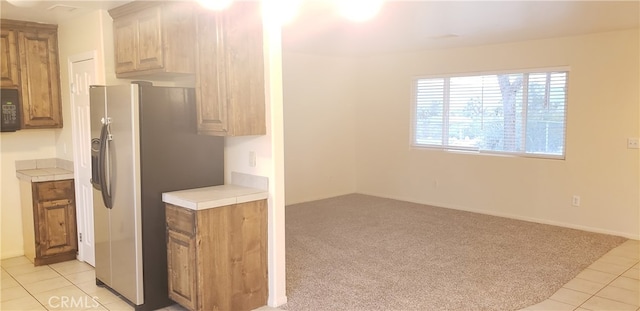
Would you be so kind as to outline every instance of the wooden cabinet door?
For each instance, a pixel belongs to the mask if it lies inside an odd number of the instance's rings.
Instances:
[[[17,87],[19,84],[19,76],[17,54],[16,38],[14,30],[0,29],[0,57],[1,67],[0,73],[1,87]]]
[[[71,180],[58,181],[35,183],[33,189],[35,237],[37,258],[55,255],[63,253],[70,253],[74,254],[77,249],[76,219],[74,197],[74,188],[72,179]]]
[[[115,67],[116,73],[121,73],[136,71],[137,61],[136,57],[137,33],[137,23],[134,15],[129,17],[125,17],[114,20],[114,36],[115,58]]]
[[[39,221],[37,230],[39,231],[39,244],[36,245],[36,253],[41,257],[54,255],[77,250],[75,211],[75,206],[70,199],[61,199],[63,200],[50,201],[39,203],[37,208],[39,213],[38,217]]]
[[[228,122],[232,125],[230,129],[231,135],[257,135],[266,133],[265,116],[264,56],[262,18],[260,3],[250,1],[244,2],[240,1],[233,4],[231,8],[224,13],[224,33],[223,48],[225,55],[225,67],[228,108],[227,114]]]
[[[164,67],[162,28],[161,21],[161,5],[143,10],[139,12],[114,19],[114,36],[115,58],[116,73],[127,73],[162,68]]]
[[[183,306],[191,310],[197,310],[198,303],[197,284],[197,269],[195,237],[191,237],[174,230],[167,230],[167,249],[169,298]]]
[[[197,44],[196,59],[196,94],[198,131],[202,133],[224,135],[228,132],[227,105],[225,65],[225,55],[223,37],[223,13],[213,13],[204,11],[197,15],[196,26],[196,40]]]
[[[23,128],[58,128],[62,127],[61,101],[57,49],[57,36],[56,32],[38,31],[25,31],[18,31],[18,46],[21,72],[20,70],[21,93],[23,110]]]
[[[259,2],[236,2],[227,10],[217,13],[200,13],[197,19],[196,33],[197,41],[197,53],[196,86],[198,110],[198,131],[203,134],[236,136],[245,135],[261,135],[266,134],[265,109],[264,62],[262,20]]]
[[[137,14],[137,35],[138,39],[137,52],[137,70],[146,70],[160,68],[164,68],[163,53],[162,26],[162,16],[161,5],[141,12]]]

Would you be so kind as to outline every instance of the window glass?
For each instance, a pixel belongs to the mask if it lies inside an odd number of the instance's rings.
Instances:
[[[481,75],[415,79],[415,88],[414,146],[440,148],[454,150],[475,150],[483,152],[505,153],[540,156],[564,157],[565,135],[567,71],[560,72],[545,72]]]

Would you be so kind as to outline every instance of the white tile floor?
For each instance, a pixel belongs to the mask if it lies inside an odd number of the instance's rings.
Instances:
[[[528,307],[522,310],[539,310],[552,311],[571,310],[582,311],[586,310],[609,311],[640,311],[640,242],[636,240],[629,240],[606,254],[591,265],[566,284],[548,299],[538,304]]]
[[[134,310],[131,306],[125,303],[120,297],[105,289],[96,286],[94,269],[89,265],[76,261],[71,261],[45,266],[34,267],[25,257],[17,257],[0,261],[1,271],[0,310],[108,310],[115,311]],[[606,254],[578,275],[548,299],[538,304],[528,307],[522,310],[541,310],[550,311],[557,310],[640,311],[640,241],[630,240]],[[161,310],[170,311],[184,310],[181,306],[175,305]],[[264,307],[256,310],[265,311],[280,310],[274,308]]]
[[[0,261],[1,271],[0,310],[18,310],[22,311],[41,310],[105,310],[118,311],[133,310],[133,308],[119,297],[108,290],[95,285],[95,273],[93,267],[85,263],[74,260],[55,264],[35,267],[24,257],[17,257]],[[186,310],[178,305],[174,305],[160,310],[171,311],[181,311]],[[272,308],[264,307],[257,310],[263,311],[278,310]]]

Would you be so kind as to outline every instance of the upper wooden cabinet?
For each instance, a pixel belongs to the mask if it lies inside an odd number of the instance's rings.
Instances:
[[[18,45],[21,74],[21,93],[23,105],[23,128],[62,127],[61,102],[57,47],[57,36],[56,31],[45,32],[37,30],[18,31]]]
[[[264,63],[262,22],[260,2],[236,2],[229,8],[220,12],[201,10],[197,13],[196,38],[197,45],[196,62],[196,91],[198,111],[198,133],[221,136],[262,135],[266,134],[265,113]]]
[[[135,1],[108,11],[113,19],[115,58],[115,68],[117,77],[124,78],[141,77],[152,75],[158,77],[171,77],[194,73],[195,68],[194,51],[195,43],[194,32],[195,26],[194,7],[191,3],[179,2]]]
[[[264,68],[262,14],[260,3],[256,1],[236,2],[229,8],[219,12],[205,10],[189,2],[135,1],[108,11],[113,18],[116,74],[119,78],[149,77],[162,79],[195,74],[198,126],[199,133],[220,136],[266,135]]]
[[[0,32],[1,74],[0,78],[2,87],[13,87],[17,88],[19,85],[19,75],[17,55],[16,35],[14,31],[2,28]]]
[[[39,128],[59,128],[63,127],[61,106],[57,37],[57,25],[52,25],[2,19],[1,23],[2,33],[2,87],[13,87],[19,89],[22,107],[22,129]]]

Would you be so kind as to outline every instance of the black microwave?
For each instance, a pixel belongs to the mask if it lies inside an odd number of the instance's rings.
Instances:
[[[0,110],[1,114],[0,125],[0,132],[14,132],[21,128],[21,107],[19,99],[19,94],[17,89],[10,89],[4,88],[0,90]]]

